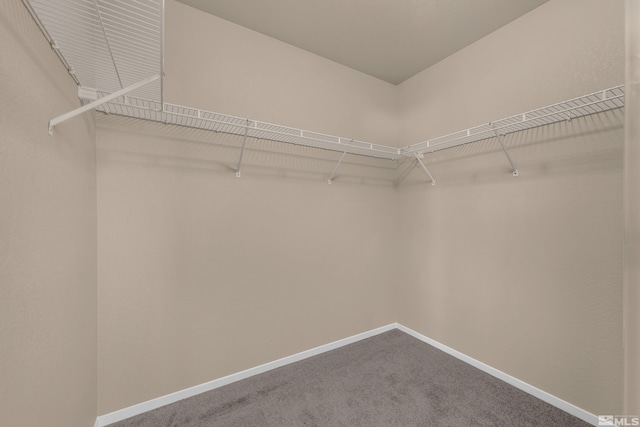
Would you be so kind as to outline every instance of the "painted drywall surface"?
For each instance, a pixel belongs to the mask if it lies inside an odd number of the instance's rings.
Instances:
[[[397,206],[393,206],[387,166],[356,161],[346,165],[338,200],[330,198],[338,192],[323,183],[332,166],[326,157],[309,161],[303,148],[273,154],[274,144],[252,142],[242,180],[233,176],[240,140],[185,131],[139,133],[103,122],[99,131],[99,385],[99,413],[108,412],[382,324],[395,313],[405,324],[593,412],[620,406],[621,377],[620,326],[621,238],[621,201],[621,117],[614,115],[573,122],[570,133],[555,127],[519,137],[521,163],[539,174],[507,196],[500,189],[505,170],[501,153],[471,152],[467,163],[441,155],[437,173],[457,185],[448,193],[442,183],[429,194],[416,173],[407,178]],[[396,103],[385,85],[357,77],[348,70],[168,1],[166,97],[168,101],[383,143],[396,134],[387,109]],[[608,10],[588,11],[589,23],[599,14],[598,35],[584,31],[581,40],[568,31],[566,44],[547,36],[529,46],[538,49],[534,63],[514,55],[509,61],[485,61],[486,78],[509,83],[509,75],[497,63],[520,73],[500,92],[472,73],[482,55],[472,53],[473,63],[452,66],[449,59],[399,87],[400,143],[412,142],[618,83],[617,38]],[[534,31],[543,32],[571,21],[566,15],[583,7],[575,2],[553,2],[553,9],[537,12],[487,38],[493,43],[503,30],[524,33],[519,42],[526,43]],[[489,263],[448,263],[457,257],[466,260],[485,250],[486,241],[516,241],[529,238],[511,270]],[[427,223],[434,205],[442,199],[444,231],[464,230],[431,270],[424,267],[424,259],[436,259],[447,234],[442,232],[425,246],[424,239],[441,229]],[[499,227],[509,215],[494,221],[491,201],[505,205],[515,197],[521,220],[518,240]],[[484,298],[512,308],[500,317],[487,316],[486,306],[466,318],[442,312],[447,305],[454,312]],[[577,41],[591,56],[600,55],[596,73],[575,73],[579,66],[592,66],[588,61],[566,61]],[[481,209],[478,221],[463,228],[454,213]],[[539,91],[530,78],[532,69],[539,70],[538,81],[556,77],[556,87]],[[425,276],[442,288],[446,299],[422,298],[433,289],[423,285]],[[582,151],[586,136],[576,141],[583,128],[611,146],[588,141],[592,151]],[[397,286],[393,263],[403,257],[404,287]],[[566,209],[556,217],[530,211],[560,204]],[[374,182],[357,181],[361,168],[373,170]],[[557,256],[577,250],[570,268]],[[517,291],[504,286],[520,274],[524,277]],[[446,110],[445,87],[458,97]],[[364,118],[355,112],[370,105],[379,106]],[[402,235],[378,235],[380,229],[393,230],[399,225]],[[541,267],[556,259],[561,260],[540,278]],[[451,283],[466,285],[452,295],[445,294]],[[205,52],[199,38],[217,40]],[[546,148],[554,140],[567,141],[565,146]],[[528,99],[510,97],[512,93],[534,94]],[[387,244],[373,247],[362,236]],[[496,282],[500,287],[491,293],[481,293]],[[604,260],[593,257],[596,244]],[[486,198],[478,188],[481,182],[487,187]],[[509,184],[526,182],[525,174]],[[339,268],[338,259],[353,267]],[[472,80],[478,92],[467,91]],[[459,102],[470,96],[476,103]],[[551,234],[539,236],[546,226]],[[540,251],[550,245],[556,252]],[[339,208],[342,217],[331,216]]]
[[[624,83],[624,6],[621,0],[602,1],[598,0],[552,0],[403,83],[398,86],[398,118],[399,138],[405,145],[412,144],[565,100]]]
[[[425,160],[438,184],[430,187],[420,169],[415,167],[400,188],[400,244],[406,309],[400,312],[398,321],[426,335],[593,413],[619,413],[622,409],[622,245],[624,233],[622,207],[623,111],[612,112],[507,136],[506,143],[521,175],[512,178],[508,162],[494,140],[427,155]],[[400,132],[405,141],[416,142],[622,83],[624,71],[623,42],[624,9],[622,1],[551,1],[399,86]]]
[[[326,152],[293,147],[287,152],[263,151],[264,143],[249,140],[242,178],[236,178],[234,170],[239,154],[239,137],[192,132],[181,128],[124,120],[113,117],[98,117],[98,150],[99,414],[103,414],[230,374],[392,322],[395,317],[391,284],[395,282],[394,237],[395,191],[390,182],[396,172],[391,168],[348,162],[332,185],[327,185],[326,174],[335,164]]]
[[[636,0],[626,0],[626,22],[625,26],[626,38],[626,105],[625,151],[624,182],[625,225],[624,290],[625,394],[624,413],[631,415],[640,415],[640,220],[640,123],[637,119],[640,115],[640,28],[637,24],[640,17],[640,3]]]
[[[248,140],[240,180],[234,173],[240,154],[241,138],[101,116],[98,132],[98,236],[99,414],[103,414],[395,321],[391,288],[395,275],[393,223],[395,163],[347,155],[332,186],[326,180],[342,154],[266,141]],[[395,115],[396,87],[171,0],[166,2],[165,99],[169,102],[352,138],[392,144],[396,139]]]
[[[47,120],[79,106],[75,84],[48,45],[20,0],[0,1],[0,137],[0,412],[2,425],[20,427],[43,425],[55,427],[92,426],[96,416],[96,347],[96,183],[94,129],[91,116],[76,118],[59,126],[52,138],[47,133]]]
[[[375,143],[396,145],[396,86],[346,67],[172,0],[166,3],[165,64],[165,95],[168,102],[299,128]]]

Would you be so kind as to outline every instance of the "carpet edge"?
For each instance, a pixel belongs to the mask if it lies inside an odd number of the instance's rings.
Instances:
[[[398,329],[400,325],[396,323],[386,325],[326,344],[288,356],[254,367],[191,387],[162,396],[102,415],[97,416],[94,427],[105,427],[109,425],[143,413],[226,385],[296,362],[372,337],[391,330]]]
[[[446,353],[478,369],[519,389],[553,406],[578,418],[594,426],[598,426],[598,417],[595,415],[577,406],[563,400],[534,386],[469,356],[400,324],[397,324],[397,329]]]
[[[598,426],[598,417],[587,411],[523,381],[415,331],[399,323],[393,323],[386,325],[282,358],[251,368],[191,387],[105,414],[97,417],[94,427],[105,427],[109,425],[143,413],[247,378],[351,344],[380,334],[395,329],[399,330],[472,366],[533,396],[594,426]]]

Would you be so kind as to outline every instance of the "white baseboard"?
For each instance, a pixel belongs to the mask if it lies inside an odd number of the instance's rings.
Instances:
[[[104,427],[108,425],[143,413],[226,385],[243,379],[299,361],[371,337],[396,328],[396,323],[385,326],[317,347],[252,368],[214,380],[141,403],[97,417],[94,427]]]
[[[394,323],[305,351],[214,380],[141,403],[97,417],[94,427],[104,427],[108,425],[181,400],[215,389],[234,382],[326,352],[382,333],[394,329],[398,329],[438,349],[495,377],[556,407],[575,416],[592,425],[598,426],[598,417],[576,406],[492,367],[400,324]]]
[[[475,359],[402,325],[396,324],[396,328],[444,352],[501,380],[537,398],[574,416],[592,425],[598,426],[598,417],[576,406],[546,392]]]

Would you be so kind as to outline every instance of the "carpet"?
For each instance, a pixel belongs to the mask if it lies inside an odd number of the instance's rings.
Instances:
[[[427,426],[432,427],[498,426],[521,427],[533,426],[584,427],[589,424],[398,330],[392,330],[376,336],[183,400],[113,424],[108,427],[156,427],[337,426]]]

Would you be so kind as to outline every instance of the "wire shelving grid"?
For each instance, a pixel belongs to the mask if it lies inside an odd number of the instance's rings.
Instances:
[[[163,96],[163,62],[164,0],[22,0],[39,27],[78,85],[80,98],[91,101],[97,111],[188,127],[243,136],[245,141],[247,137],[301,145],[359,155],[394,160],[402,158],[415,158],[427,170],[421,159],[429,153],[491,138],[497,138],[508,156],[501,137],[507,134],[624,107],[624,86],[618,86],[499,120],[400,148],[356,140],[167,103]],[[68,113],[50,121],[50,133],[57,124],[72,117],[80,111]],[[509,157],[516,176],[518,171]],[[124,94],[115,98],[117,92]]]

